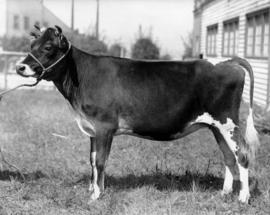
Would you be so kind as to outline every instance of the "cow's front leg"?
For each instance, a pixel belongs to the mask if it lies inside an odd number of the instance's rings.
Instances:
[[[111,146],[113,136],[111,132],[103,132],[95,136],[90,138],[91,144],[90,162],[92,167],[92,176],[89,188],[89,190],[91,193],[90,200],[95,200],[100,197],[100,193],[104,191],[104,183],[105,171],[106,161],[107,161]]]

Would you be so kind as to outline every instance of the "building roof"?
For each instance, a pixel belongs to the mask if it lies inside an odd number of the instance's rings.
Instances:
[[[208,4],[214,1],[217,1],[215,0],[194,0],[194,11],[195,13],[198,9],[199,10]]]

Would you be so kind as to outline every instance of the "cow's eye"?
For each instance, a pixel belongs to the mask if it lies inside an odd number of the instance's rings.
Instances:
[[[45,46],[45,50],[49,51],[53,48],[51,46],[47,46],[46,48]]]

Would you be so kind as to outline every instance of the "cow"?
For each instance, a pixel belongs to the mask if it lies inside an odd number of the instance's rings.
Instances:
[[[25,77],[33,77],[39,80],[52,81],[63,96],[69,102],[80,130],[90,138],[90,161],[92,169],[92,175],[89,187],[91,200],[96,200],[104,190],[105,167],[110,151],[113,137],[117,135],[132,135],[147,139],[158,141],[168,141],[178,139],[207,126],[211,130],[224,156],[225,164],[225,176],[222,195],[226,195],[232,192],[233,178],[235,174],[235,165],[239,170],[241,186],[239,197],[240,202],[247,203],[250,197],[248,171],[250,163],[254,158],[255,152],[259,142],[253,119],[253,101],[254,79],[253,71],[249,63],[244,59],[237,57],[215,65],[205,60],[181,61],[151,61],[90,54],[75,47],[64,35],[60,26],[48,27],[45,31],[32,34],[31,50],[26,57],[16,68],[18,74]],[[245,137],[239,126],[239,111],[244,84],[246,70],[250,77],[250,95],[249,110]]]

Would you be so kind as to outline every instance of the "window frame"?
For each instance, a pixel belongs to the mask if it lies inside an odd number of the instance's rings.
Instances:
[[[18,14],[14,14],[13,17],[13,29],[15,30],[19,30],[20,28],[20,16]]]
[[[245,48],[244,53],[246,58],[261,59],[268,59],[270,54],[269,50],[270,40],[270,7],[268,8],[267,8],[256,11],[246,14],[246,18],[245,35]],[[257,26],[260,26],[260,25],[256,25],[256,20],[258,16],[261,21],[261,26],[262,27],[260,41],[260,55],[255,54],[256,44],[256,32]],[[251,54],[248,54],[248,31],[250,26],[249,24],[251,21],[252,27],[253,36],[252,41],[252,47]],[[265,23],[267,23],[265,17],[269,17],[267,18],[268,24],[268,44],[267,49],[268,55],[266,56],[264,55],[265,29]]]
[[[29,30],[30,28],[30,20],[29,16],[24,16],[24,30]]]
[[[237,17],[230,19],[223,22],[222,42],[222,56],[225,57],[230,57],[237,56],[238,54],[238,50],[237,45],[239,38],[239,17]],[[226,31],[228,33],[227,46],[226,48],[225,46],[225,26],[228,26],[232,24],[233,26],[233,30]],[[231,55],[230,50],[231,46],[230,46],[231,41],[230,38],[231,33],[232,31],[234,36],[233,44],[232,49],[233,47],[233,52]],[[236,31],[238,31],[238,35],[236,39]],[[226,54],[225,51],[225,47],[227,50]]]
[[[218,23],[212,25],[210,25],[206,27],[206,55],[212,57],[216,57],[217,55],[217,44],[218,28]],[[214,43],[213,45],[212,39],[212,37],[210,42],[211,43],[209,48],[209,41],[208,41],[210,36],[213,36],[214,34],[215,39]],[[214,45],[214,50],[212,54],[212,49],[213,47],[211,46]],[[211,32],[212,31],[214,32]]]

